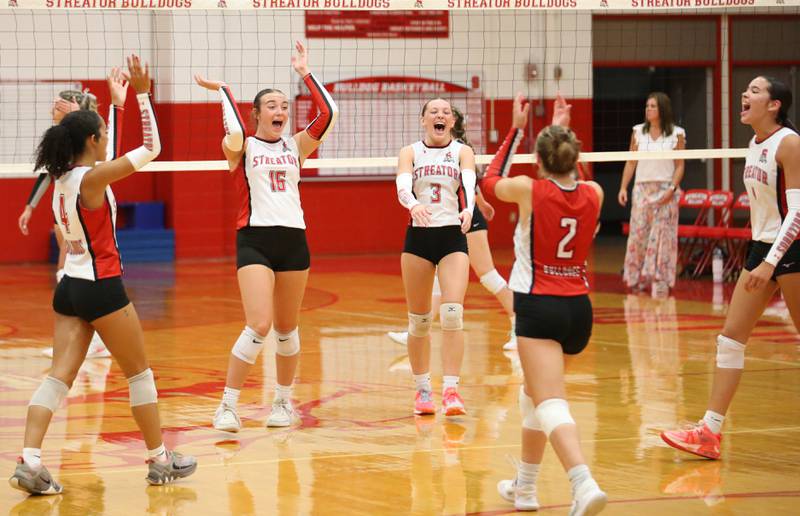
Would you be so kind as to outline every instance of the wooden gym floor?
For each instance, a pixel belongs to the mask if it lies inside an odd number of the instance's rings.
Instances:
[[[149,359],[156,375],[166,444],[199,458],[196,475],[168,487],[146,487],[144,449],[129,411],[125,378],[109,358],[86,362],[64,406],[56,413],[43,449],[45,463],[66,488],[63,496],[27,498],[9,487],[0,487],[0,511],[5,514],[327,514],[368,515],[391,514],[506,514],[514,510],[496,494],[496,481],[514,475],[507,456],[519,456],[520,419],[516,399],[521,376],[517,355],[501,351],[509,325],[495,300],[473,278],[465,301],[467,341],[461,389],[469,414],[456,420],[412,416],[413,389],[405,350],[384,335],[407,325],[398,256],[314,257],[301,320],[302,355],[294,398],[302,423],[290,429],[265,429],[274,380],[272,352],[263,354],[241,397],[240,411],[245,428],[238,435],[214,431],[209,423],[221,395],[229,349],[244,325],[232,261],[127,266],[125,283],[143,322]],[[800,340],[778,300],[762,320],[750,344],[742,384],[726,422],[722,461],[706,461],[673,451],[662,443],[656,432],[702,416],[712,379],[715,335],[721,328],[731,285],[715,289],[709,281],[680,281],[673,297],[662,300],[625,294],[619,275],[625,245],[616,240],[597,243],[593,265],[595,331],[588,349],[568,365],[568,393],[591,469],[611,499],[605,515],[797,514],[800,492]],[[40,351],[51,344],[53,269],[47,265],[0,266],[0,453],[3,475],[10,476],[21,449],[26,405],[51,363]],[[538,484],[541,514],[567,514],[570,502],[569,485],[552,450],[548,449]],[[437,402],[440,371],[438,332],[434,332],[433,370]],[[498,252],[498,267],[505,276],[512,260],[510,252]]]

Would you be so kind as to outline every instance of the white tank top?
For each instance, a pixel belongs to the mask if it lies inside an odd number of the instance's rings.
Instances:
[[[642,133],[644,124],[638,124],[633,127],[633,135],[638,147],[638,151],[649,152],[668,151],[673,150],[677,147],[679,136],[685,137],[685,130],[678,126],[674,126],[672,133],[668,136],[663,134],[654,140],[649,133]],[[673,160],[642,160],[637,162],[635,174],[635,183],[650,182],[662,182],[671,181],[674,173],[675,165]]]
[[[774,244],[786,213],[785,202],[785,180],[783,171],[778,165],[775,158],[779,146],[783,138],[796,133],[790,129],[783,127],[773,133],[761,142],[757,142],[755,137],[750,141],[745,163],[744,176],[744,182],[750,202],[750,211],[752,234],[752,240]]]
[[[299,194],[300,168],[299,150],[293,137],[283,138],[275,142],[269,142],[253,137],[247,137],[241,165],[235,172],[240,194],[240,209],[236,229],[249,226],[279,226],[306,229]]]
[[[465,204],[461,194],[463,190],[459,154],[463,144],[453,139],[446,147],[429,147],[422,141],[415,142],[412,146],[414,152],[413,169],[413,192],[416,198],[420,203],[429,208],[431,215],[430,227],[436,227],[460,225],[459,213],[464,209]]]
[[[122,272],[121,260],[116,239],[116,214],[117,208],[114,196],[110,186],[106,187],[105,200],[102,206],[93,210],[89,210],[80,205],[80,188],[83,178],[92,167],[76,167],[56,180],[52,207],[55,218],[63,237],[66,249],[65,274],[70,277],[94,281],[101,279],[120,276]]]

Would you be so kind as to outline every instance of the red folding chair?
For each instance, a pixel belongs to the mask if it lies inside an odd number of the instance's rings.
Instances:
[[[696,264],[693,273],[693,277],[698,277],[704,272],[705,268],[711,265],[714,250],[721,244],[725,249],[727,240],[727,230],[729,229],[732,213],[731,207],[733,203],[734,197],[732,192],[719,190],[711,192],[709,199],[709,205],[708,218],[710,223],[710,215],[714,214],[714,224],[698,227],[697,236],[703,249],[699,259]]]
[[[681,274],[688,269],[688,265],[691,260],[692,254],[700,241],[698,235],[700,227],[707,224],[710,202],[711,190],[693,189],[682,192],[678,207],[681,211],[690,210],[696,210],[696,216],[691,224],[679,224],[678,229],[679,250],[678,263],[679,269]]]
[[[750,201],[747,192],[742,192],[737,198],[732,207],[732,211],[734,215],[738,212],[746,212],[745,224],[742,226],[734,226],[736,217],[732,217],[731,223],[726,231],[726,236],[729,254],[724,269],[725,277],[738,277],[739,271],[743,268],[745,263],[747,246],[752,237],[752,232],[749,215],[750,207]]]

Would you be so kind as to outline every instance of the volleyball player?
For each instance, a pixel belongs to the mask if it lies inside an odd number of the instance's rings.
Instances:
[[[572,484],[573,500],[571,515],[590,515],[602,511],[608,498],[592,477],[581,450],[576,424],[569,411],[564,380],[564,355],[577,355],[587,346],[592,330],[592,311],[586,274],[586,261],[594,236],[603,196],[601,187],[592,181],[584,182],[575,179],[580,143],[570,129],[557,125],[548,126],[539,133],[535,144],[540,180],[524,175],[508,178],[512,156],[523,135],[530,106],[518,94],[513,104],[513,125],[480,184],[482,189],[503,201],[517,203],[519,210],[519,220],[514,235],[515,259],[509,284],[514,292],[515,329],[525,381],[520,390],[520,407],[523,419],[522,458],[515,480],[503,480],[498,485],[499,493],[521,510],[535,510],[539,508],[535,484],[546,442],[550,440]]]
[[[780,288],[796,328],[800,329],[800,197],[800,137],[787,115],[793,99],[791,91],[783,82],[771,77],[760,76],[753,79],[742,94],[740,121],[753,129],[754,136],[749,143],[744,172],[744,183],[749,197],[752,234],[745,265],[735,287],[722,332],[717,338],[716,365],[709,402],[704,416],[698,423],[682,430],[666,431],[660,434],[663,440],[674,448],[710,459],[720,458],[721,428],[740,381],[744,366],[746,344],[755,326],[775,292]]]
[[[282,136],[289,119],[289,100],[283,92],[273,89],[263,89],[255,96],[253,113],[257,126],[255,135],[245,138],[245,127],[229,88],[224,82],[207,80],[196,74],[195,79],[200,86],[221,92],[225,132],[222,148],[239,190],[241,203],[237,225],[237,275],[247,324],[232,347],[222,400],[212,423],[217,430],[236,432],[242,427],[237,411],[238,398],[246,378],[261,351],[271,326],[275,329],[277,382],[274,400],[266,426],[279,427],[291,426],[294,416],[291,396],[300,350],[298,319],[310,267],[310,258],[299,192],[300,168],[307,157],[318,148],[335,124],[338,108],[320,80],[308,71],[306,48],[298,41],[291,65],[303,79],[319,112],[316,118],[303,130],[291,137]]]
[[[470,264],[484,287],[496,296],[511,319],[512,325],[509,341],[504,344],[504,349],[516,349],[516,341],[513,331],[513,298],[506,282],[494,267],[488,241],[488,221],[494,217],[494,208],[484,198],[481,194],[480,190],[476,185],[475,196],[475,205],[472,212],[472,223],[467,234],[467,240]],[[465,119],[463,113],[455,107],[451,107],[455,120],[452,132],[453,138],[466,145],[472,147],[466,134]],[[441,303],[441,289],[437,274],[433,282],[431,305],[434,321]],[[402,332],[388,332],[387,335],[396,342],[403,345],[407,345],[408,331]]]
[[[401,267],[407,302],[409,322],[408,351],[416,388],[414,413],[421,415],[434,414],[430,370],[430,328],[432,323],[431,298],[434,276],[438,274],[441,289],[440,324],[443,331],[442,358],[444,376],[443,380],[442,411],[448,416],[465,414],[464,402],[457,391],[464,348],[463,323],[463,300],[468,281],[469,262],[466,234],[471,226],[476,184],[474,153],[470,147],[454,139],[452,134],[455,118],[450,103],[442,98],[427,101],[422,110],[421,123],[425,134],[422,140],[403,148],[399,153],[396,186],[400,204],[409,210],[410,220],[401,257]]]
[[[107,129],[108,135],[108,147],[106,153],[107,159],[112,160],[118,156],[121,139],[122,115],[127,94],[127,84],[124,72],[115,67],[107,77],[107,81],[112,103],[109,109]],[[68,113],[81,109],[97,112],[97,100],[95,96],[87,91],[62,90],[54,100],[51,110],[53,125],[58,124]],[[28,224],[34,210],[47,190],[51,182],[51,176],[45,172],[38,176],[25,207],[18,220],[18,225],[23,235],[28,235]],[[86,358],[105,358],[111,356],[99,335],[95,332],[89,347]],[[59,249],[56,278],[58,284],[64,274],[64,266],[66,253],[61,232],[55,223],[54,232]],[[53,357],[53,347],[47,347],[42,352],[45,356]]]
[[[34,494],[50,495],[62,493],[62,486],[55,481],[41,462],[41,445],[53,414],[67,395],[87,352],[93,331],[99,332],[128,380],[131,410],[148,449],[148,483],[160,485],[191,474],[196,470],[196,459],[165,450],[161,435],[155,380],[144,353],[143,334],[136,311],[128,299],[121,279],[122,269],[115,233],[116,203],[109,185],[130,175],[154,159],[160,153],[160,139],[149,94],[150,80],[147,64],[142,64],[138,56],[132,55],[128,60],[130,83],[136,92],[142,119],[143,145],[120,158],[97,165],[105,160],[108,134],[102,119],[92,111],[74,111],[45,133],[37,149],[36,169],[45,168],[55,181],[53,212],[65,242],[67,253],[64,278],[57,285],[53,299],[55,315],[54,355],[51,371],[31,398],[27,414],[23,453],[9,482],[12,487]]]

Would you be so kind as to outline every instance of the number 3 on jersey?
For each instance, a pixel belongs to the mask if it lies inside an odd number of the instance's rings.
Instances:
[[[441,201],[441,185],[437,183],[432,183],[431,186],[432,193],[431,194],[431,202],[434,203],[440,203]]]
[[[268,176],[269,174],[269,179],[270,187],[272,192],[284,192],[286,189],[286,185],[285,181],[286,171],[282,170],[270,170]]]
[[[557,258],[564,259],[571,259],[574,254],[574,249],[567,250],[566,248],[575,236],[577,232],[577,219],[569,217],[563,217],[560,222],[560,227],[564,228],[568,228],[567,234],[563,237],[559,243],[557,251]]]

